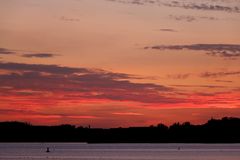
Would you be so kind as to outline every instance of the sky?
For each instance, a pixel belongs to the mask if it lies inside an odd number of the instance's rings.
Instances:
[[[45,125],[72,124],[80,126],[105,127],[103,128],[155,125],[161,123],[169,125],[175,122],[181,122],[189,121],[194,124],[204,123],[211,118],[221,118],[227,116],[240,117],[240,0],[91,0],[0,0],[0,121],[23,121],[38,125]]]

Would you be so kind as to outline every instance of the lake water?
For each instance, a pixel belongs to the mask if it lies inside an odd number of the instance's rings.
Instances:
[[[94,144],[72,143],[0,143],[0,160],[240,160],[240,144]],[[49,147],[51,152],[46,154],[46,148]]]

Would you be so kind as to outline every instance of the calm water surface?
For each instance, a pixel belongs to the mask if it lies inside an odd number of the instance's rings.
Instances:
[[[0,143],[0,160],[240,160],[240,144],[92,144],[70,143],[5,143]],[[45,152],[47,147],[49,147],[51,152],[47,153]]]

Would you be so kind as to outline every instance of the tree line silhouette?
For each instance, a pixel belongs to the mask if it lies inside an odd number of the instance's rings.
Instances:
[[[158,124],[157,126],[141,127],[117,128],[104,129],[102,128],[78,127],[71,125],[47,126],[35,126],[28,123],[18,122],[0,122],[0,142],[75,142],[98,143],[240,143],[240,118],[226,117],[220,119],[210,119],[207,123],[200,125],[193,125],[188,122],[182,123],[176,123],[170,126],[169,127],[163,124]]]

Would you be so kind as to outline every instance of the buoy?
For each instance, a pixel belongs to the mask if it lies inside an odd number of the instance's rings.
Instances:
[[[50,151],[48,146],[46,152],[49,153]]]

